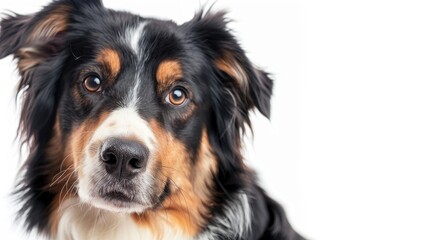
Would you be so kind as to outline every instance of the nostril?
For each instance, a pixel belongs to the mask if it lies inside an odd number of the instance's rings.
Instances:
[[[144,165],[144,161],[142,161],[136,158],[132,158],[131,160],[130,158],[129,164],[131,167],[136,168],[142,168]]]
[[[115,165],[117,162],[117,158],[115,154],[111,152],[104,152],[102,155],[102,161],[106,163],[106,164]]]
[[[108,138],[100,147],[100,152],[99,158],[107,173],[119,179],[124,178],[131,179],[139,173],[145,171],[148,160],[148,151],[146,147],[139,142],[132,140],[116,138]]]

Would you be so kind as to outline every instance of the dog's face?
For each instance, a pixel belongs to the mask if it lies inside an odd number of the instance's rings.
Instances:
[[[86,39],[79,37],[69,42],[72,53],[66,72],[71,74],[63,77],[64,86],[59,105],[58,118],[67,136],[66,140],[67,152],[71,153],[70,161],[77,173],[77,190],[80,198],[98,207],[118,211],[142,212],[147,208],[153,207],[183,188],[190,188],[192,181],[199,181],[201,185],[210,184],[205,178],[216,171],[216,162],[208,145],[206,125],[208,110],[203,103],[208,101],[208,89],[203,72],[207,71],[205,60],[201,53],[188,50],[196,47],[185,42],[178,26],[172,23],[127,16],[120,24],[112,23],[100,29],[98,20],[95,16],[94,28],[83,29]],[[207,159],[203,166],[196,163],[201,156]],[[107,32],[117,33],[106,38],[102,37]],[[192,175],[196,170],[199,174],[198,178]]]
[[[30,161],[28,172],[35,174],[37,167],[45,174],[41,188],[50,188],[56,201],[60,202],[69,195],[76,194],[81,200],[99,208],[123,212],[141,212],[158,207],[176,209],[185,208],[184,204],[209,206],[216,180],[221,181],[243,169],[240,152],[240,137],[245,125],[249,123],[249,111],[256,106],[264,115],[269,116],[272,82],[263,71],[256,69],[249,61],[227,28],[223,13],[211,14],[199,14],[190,21],[180,25],[171,22],[143,18],[127,13],[107,10],[97,1],[56,1],[41,12],[30,16],[14,16],[2,21],[2,33],[0,37],[0,58],[12,54],[18,59],[18,67],[21,75],[20,90],[25,90],[21,122],[24,137],[30,142],[31,154],[39,154],[44,160]],[[182,200],[184,194],[190,203]]]

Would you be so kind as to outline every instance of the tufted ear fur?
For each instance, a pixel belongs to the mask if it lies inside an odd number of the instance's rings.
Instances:
[[[207,13],[200,12],[189,22],[184,24],[191,29],[194,38],[201,42],[201,47],[206,49],[217,69],[227,76],[223,78],[229,78],[233,81],[228,84],[228,79],[223,79],[226,86],[230,88],[236,88],[237,92],[235,97],[238,102],[236,102],[244,105],[239,106],[241,110],[246,112],[255,107],[265,116],[269,118],[270,114],[270,101],[272,93],[273,82],[270,78],[267,73],[259,69],[251,63],[233,35],[227,26],[228,21],[225,16],[225,12]]]
[[[64,2],[56,2],[48,6],[39,13],[31,15],[9,15],[1,21],[0,48],[0,58],[13,54],[18,60],[18,67],[21,74],[33,68],[48,58],[59,52],[64,45],[64,36],[60,35],[67,30],[68,15],[71,10],[71,6]]]
[[[62,60],[59,54],[65,46],[65,32],[67,28],[68,15],[71,10],[71,5],[64,2],[55,2],[36,14],[28,15],[9,15],[0,22],[0,57],[2,58],[12,54],[17,60],[17,64],[21,79],[18,86],[18,91],[24,90],[20,123],[20,128],[24,142],[31,140],[38,142],[45,140],[48,133],[47,125],[53,120],[57,80],[58,80],[62,66]]]

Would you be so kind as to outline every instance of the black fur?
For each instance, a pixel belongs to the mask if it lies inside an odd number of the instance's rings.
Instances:
[[[1,21],[0,46],[0,57],[2,58],[13,53],[15,58],[19,58],[18,50],[23,47],[32,47],[35,49],[34,58],[40,58],[39,63],[36,67],[24,71],[20,70],[21,79],[18,85],[18,92],[24,92],[22,103],[22,107],[19,128],[23,144],[27,143],[29,147],[29,155],[23,168],[22,178],[18,185],[16,193],[23,202],[22,207],[18,215],[26,220],[25,222],[28,230],[36,228],[40,231],[46,230],[46,222],[49,218],[50,211],[49,210],[51,201],[53,200],[54,194],[47,190],[46,186],[50,184],[46,178],[51,164],[44,156],[44,149],[46,148],[51,135],[57,101],[58,81],[62,73],[63,62],[66,54],[61,54],[55,50],[56,45],[58,41],[57,37],[50,39],[42,39],[38,42],[26,43],[26,38],[37,23],[41,19],[48,13],[57,7],[60,3],[54,3],[37,14],[28,16],[16,15],[10,15]]]
[[[253,66],[236,40],[227,27],[225,12],[211,13],[200,12],[190,21],[180,25],[171,22],[152,19],[148,26],[146,42],[140,44],[151,57],[150,64],[139,70],[142,76],[147,76],[145,91],[141,100],[140,113],[144,118],[155,118],[176,136],[182,140],[192,153],[196,153],[201,139],[200,130],[207,127],[209,139],[218,160],[218,174],[214,176],[216,185],[215,204],[212,208],[212,216],[222,215],[223,207],[236,192],[244,192],[249,196],[252,213],[251,229],[242,239],[285,239],[290,240],[303,239],[291,227],[281,206],[269,197],[257,184],[253,173],[244,166],[241,150],[241,141],[246,125],[250,126],[249,112],[256,107],[265,117],[270,117],[270,100],[273,86],[273,82],[267,73]],[[48,187],[50,183],[48,177],[52,169],[57,169],[60,160],[56,163],[47,158],[46,149],[52,137],[55,119],[58,115],[63,139],[69,134],[75,123],[96,116],[105,109],[113,109],[118,106],[118,99],[129,89],[126,80],[128,75],[135,73],[135,60],[128,58],[129,50],[123,47],[117,38],[118,33],[124,35],[124,27],[134,25],[147,19],[123,12],[117,12],[105,9],[100,1],[68,0],[57,0],[34,15],[10,15],[1,21],[0,44],[0,58],[13,54],[20,61],[25,57],[35,59],[37,63],[28,69],[20,69],[19,91],[23,93],[20,127],[22,140],[29,145],[30,153],[27,159],[17,193],[23,204],[19,215],[25,219],[28,230],[35,228],[40,232],[47,233],[50,210],[56,191]],[[184,77],[194,90],[197,109],[192,118],[185,122],[177,121],[177,113],[160,107],[157,102],[161,101],[154,91],[153,77],[157,64],[167,57],[180,59],[184,67]],[[83,66],[89,66],[93,61],[94,51],[102,46],[111,46],[119,51],[126,66],[121,72],[122,83],[115,85],[112,91],[107,91],[104,96],[89,96],[81,93],[86,102],[75,102],[70,89],[78,91],[81,86],[75,80]],[[47,38],[43,37],[32,42],[27,41],[35,26],[54,10],[63,5],[69,6],[68,24],[65,30]],[[242,85],[239,80],[216,67],[216,60],[228,55],[243,70],[247,86]],[[28,56],[22,56],[19,51],[23,48],[33,48]],[[227,235],[219,239],[229,239]]]

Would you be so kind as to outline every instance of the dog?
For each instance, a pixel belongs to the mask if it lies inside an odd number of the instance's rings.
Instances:
[[[2,19],[0,25],[0,59],[12,54],[16,60],[19,74],[18,94],[23,97],[19,129],[22,142],[29,146],[29,153],[21,172],[16,194],[22,204],[19,215],[24,221],[28,231],[35,231],[51,239],[239,239],[277,239],[294,240],[303,239],[290,225],[282,207],[267,195],[257,183],[255,173],[242,161],[242,137],[247,127],[251,128],[249,114],[254,108],[269,118],[273,81],[267,73],[252,64],[228,28],[225,12],[200,11],[189,21],[179,25],[174,22],[142,17],[125,12],[106,9],[100,0],[55,0],[38,12],[31,15],[8,14]]]

